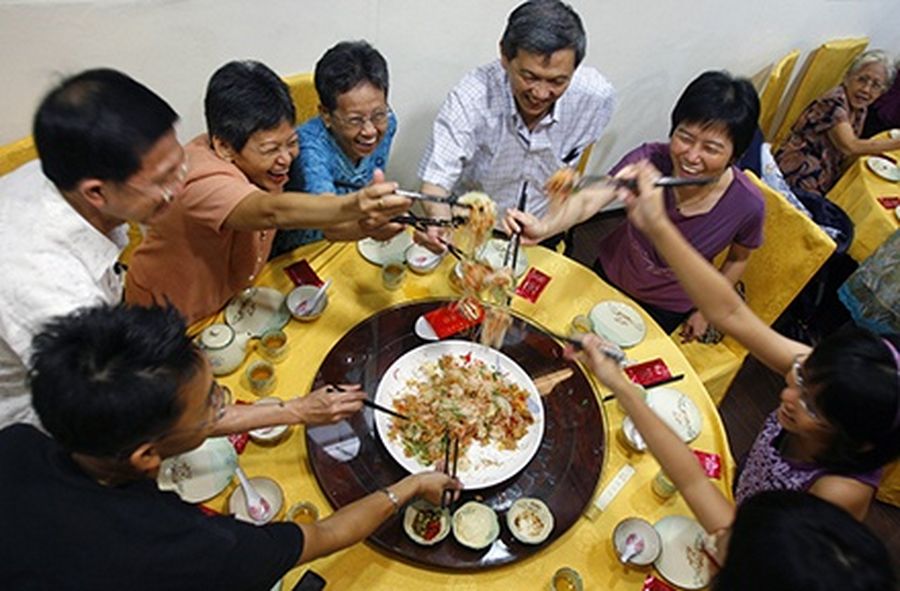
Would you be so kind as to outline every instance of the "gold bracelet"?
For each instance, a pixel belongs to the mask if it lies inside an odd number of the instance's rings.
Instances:
[[[380,489],[388,498],[391,502],[393,506],[392,514],[396,514],[400,508],[400,504],[399,499],[396,494],[392,491],[385,487],[385,488]]]

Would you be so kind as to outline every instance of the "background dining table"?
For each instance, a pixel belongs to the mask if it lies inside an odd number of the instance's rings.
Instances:
[[[369,543],[359,544],[288,572],[283,588],[289,590],[308,567],[326,578],[329,589],[407,589],[505,590],[548,589],[554,572],[567,565],[580,573],[586,589],[639,589],[653,567],[624,567],[618,560],[611,541],[614,526],[625,517],[639,516],[653,523],[668,515],[692,515],[679,494],[665,500],[654,493],[650,485],[660,470],[652,455],[631,450],[618,435],[624,416],[614,400],[601,401],[610,391],[590,377],[598,403],[604,409],[604,429],[595,433],[583,432],[579,437],[604,437],[605,461],[594,495],[599,494],[626,463],[635,469],[635,474],[604,511],[578,517],[568,530],[521,561],[493,568],[464,572],[421,566],[398,558]],[[348,331],[375,314],[402,304],[459,297],[447,280],[456,261],[448,256],[433,273],[425,275],[407,274],[400,288],[390,292],[383,287],[380,267],[363,259],[354,243],[321,242],[304,246],[267,264],[256,285],[272,287],[287,295],[294,286],[283,268],[305,259],[322,279],[332,279],[324,315],[312,322],[290,321],[284,329],[290,349],[287,358],[275,365],[277,381],[273,395],[286,399],[309,392],[324,359]],[[597,277],[592,271],[574,261],[542,247],[523,247],[529,264],[551,278],[535,303],[516,295],[511,306],[517,316],[557,333],[565,334],[574,316],[588,313],[595,304],[605,300],[632,301]],[[723,424],[701,382],[670,337],[641,311],[648,332],[641,342],[625,351],[630,358],[641,361],[662,357],[673,374],[684,374],[684,379],[671,385],[686,394],[700,410],[703,428],[690,447],[721,457],[721,476],[712,481],[730,498],[734,468]],[[303,500],[315,504],[323,518],[333,511],[313,472],[303,426],[292,427],[286,438],[274,445],[248,444],[239,461],[249,476],[267,476],[277,481],[285,493],[285,507]],[[243,370],[260,356],[253,349],[236,372],[219,378],[239,401],[252,402],[258,398],[248,387]],[[233,483],[205,505],[227,513],[228,498],[237,485]],[[455,544],[451,536],[440,544]]]
[[[862,156],[855,159],[826,197],[842,208],[854,223],[854,239],[848,250],[848,254],[859,263],[867,258],[900,227],[900,221],[895,214],[895,210],[886,208],[878,201],[878,197],[893,197],[900,198],[900,181],[890,181],[874,173],[866,163],[869,156]],[[896,163],[900,162],[900,149],[883,154]],[[885,132],[875,137],[886,138],[889,132]]]

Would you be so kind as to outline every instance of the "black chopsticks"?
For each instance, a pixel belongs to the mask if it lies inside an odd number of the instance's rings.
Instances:
[[[445,196],[432,195],[423,193],[398,189],[395,194],[412,199],[422,201],[444,204],[453,207],[461,207],[471,209],[471,205],[463,203],[459,203],[459,197],[453,194]]]
[[[456,437],[451,437],[449,429],[444,436],[444,460],[443,471],[455,480],[457,473],[457,469],[459,446],[459,439]],[[443,489],[441,499],[441,508],[447,508],[452,510],[453,500],[455,493],[455,489]],[[452,472],[450,467],[451,457],[450,459],[451,445],[453,449],[452,454]]]
[[[403,420],[410,420],[410,418],[393,410],[380,405],[366,398],[362,399],[363,405],[373,409],[390,415]],[[349,391],[345,388],[336,384],[331,384],[328,386],[337,390],[337,391],[344,392]]]
[[[441,218],[423,217],[415,215],[401,215],[391,218],[391,222],[409,225],[421,230],[429,226],[438,227],[449,227],[454,228],[464,224],[469,220],[465,216],[453,216],[449,218]]]
[[[637,182],[633,179],[621,179],[608,175],[588,175],[578,180],[575,185],[574,190],[576,192],[591,184],[600,182],[604,182],[619,186],[627,187],[633,191],[637,190]],[[659,178],[654,182],[654,186],[659,187],[700,186],[709,184],[717,180],[717,177],[671,177],[665,176]]]

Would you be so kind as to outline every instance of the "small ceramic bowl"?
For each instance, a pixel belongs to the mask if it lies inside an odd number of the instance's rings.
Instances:
[[[278,483],[271,479],[266,477],[254,477],[249,479],[250,483],[263,498],[270,504],[271,510],[270,516],[266,523],[276,520],[277,516],[281,513],[284,505],[284,497],[283,492]],[[238,486],[232,493],[229,499],[229,512],[238,519],[250,523],[255,523],[250,517],[247,511],[246,502],[244,492],[242,487]]]
[[[297,287],[289,293],[285,301],[287,308],[295,319],[302,321],[311,321],[316,319],[321,316],[328,304],[328,296],[327,292],[323,294],[316,308],[303,314],[299,314],[298,310],[302,303],[314,297],[319,288],[311,285],[302,285]]]
[[[452,529],[454,536],[459,543],[474,550],[480,550],[493,544],[499,535],[500,531],[499,521],[497,515],[491,507],[475,501],[469,501],[457,510],[452,516]]]
[[[273,425],[275,426],[266,427],[250,430],[249,433],[251,439],[258,443],[271,444],[280,440],[289,429],[289,425]],[[283,404],[282,400],[276,397],[264,397],[253,403],[256,405],[264,405],[268,404],[273,405]]]
[[[406,507],[403,523],[405,532],[416,543],[427,546],[434,545],[446,538],[451,528],[449,511],[435,506],[424,500],[417,500]],[[417,524],[417,520],[423,522]]]
[[[413,244],[406,249],[405,254],[405,259],[408,266],[412,271],[418,274],[427,274],[433,271],[440,264],[443,259],[443,255],[434,253],[428,249],[421,245]]]
[[[643,542],[643,549],[628,559],[628,564],[639,566],[645,566],[653,563],[660,555],[662,544],[660,536],[652,524],[640,518],[633,517],[624,519],[618,523],[613,532],[612,540],[617,557],[621,560],[630,539],[635,543]]]
[[[548,506],[541,500],[534,498],[518,498],[510,507],[506,514],[506,520],[508,528],[515,538],[526,544],[540,544],[548,538],[554,527],[554,520],[553,515]]]

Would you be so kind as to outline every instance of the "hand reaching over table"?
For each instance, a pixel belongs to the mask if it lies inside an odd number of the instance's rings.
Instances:
[[[367,393],[357,385],[342,385],[340,390],[330,386],[324,386],[312,391],[305,396],[294,399],[286,404],[293,406],[293,411],[299,418],[299,422],[309,425],[316,425],[334,423],[344,419],[358,412],[363,406],[363,399],[367,398]]]
[[[505,232],[510,235],[520,233],[522,244],[529,245],[537,244],[549,236],[548,229],[546,222],[529,213],[514,209],[507,209],[502,223]]]
[[[646,161],[642,161],[622,168],[615,178],[634,180],[638,182],[638,194],[633,192],[624,186],[619,187],[617,192],[624,204],[630,222],[645,234],[650,233],[669,222],[665,206],[662,188],[655,187],[654,183],[661,175],[653,165]]]

